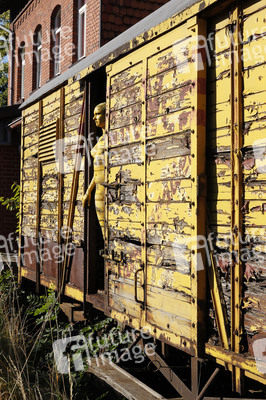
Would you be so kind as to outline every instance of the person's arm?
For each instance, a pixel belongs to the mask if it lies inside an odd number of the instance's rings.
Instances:
[[[82,199],[82,203],[84,208],[85,207],[87,201],[88,204],[88,208],[90,206],[90,202],[92,190],[93,190],[96,184],[95,185],[95,181],[94,176],[90,183],[88,188]]]

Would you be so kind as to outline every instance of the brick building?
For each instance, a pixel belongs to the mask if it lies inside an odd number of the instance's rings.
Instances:
[[[10,51],[10,57],[9,90],[9,105],[14,104],[26,99],[35,90],[44,85],[51,79],[67,70],[75,63],[87,56],[112,39],[164,4],[168,0],[157,0],[144,2],[140,0],[95,0],[91,1],[81,0],[23,0],[12,1],[11,20],[11,30],[13,34],[13,39]],[[1,0],[0,5],[0,13],[11,7],[7,0]]]
[[[48,82],[66,72],[71,66],[80,62],[86,57],[168,1],[164,0],[143,1],[139,0],[38,0],[0,0],[0,13],[10,9],[10,27],[11,33],[9,63],[8,107],[3,108],[0,114],[0,135],[10,138],[4,143],[0,141],[0,158],[1,162],[0,185],[0,196],[11,196],[10,187],[14,181],[19,182],[19,140],[20,122],[18,106],[35,92],[38,96],[39,90]],[[15,229],[16,222],[14,217],[0,206],[0,235],[7,235]]]
[[[19,183],[20,153],[20,120],[18,107],[15,104],[14,106],[4,107],[0,107],[0,197],[9,198],[13,195],[11,187],[14,182]],[[4,206],[0,206],[0,253],[6,250],[6,244],[1,236],[7,237],[11,233],[15,232],[17,221],[16,223],[15,211],[13,212],[6,210]]]

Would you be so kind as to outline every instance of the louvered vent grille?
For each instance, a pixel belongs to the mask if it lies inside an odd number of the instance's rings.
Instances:
[[[39,162],[55,160],[54,148],[56,139],[56,128],[57,124],[55,120],[54,122],[48,125],[41,127],[40,133],[39,152]]]

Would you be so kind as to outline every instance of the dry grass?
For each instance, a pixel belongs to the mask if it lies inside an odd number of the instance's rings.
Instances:
[[[63,376],[58,377],[53,359],[46,351],[43,341],[43,336],[51,326],[51,347],[53,330],[49,316],[53,311],[54,305],[51,304],[42,323],[36,325],[31,315],[27,313],[25,301],[25,294],[18,288],[16,280],[9,268],[0,278],[0,399],[7,400],[48,400],[56,399],[65,400],[73,398],[73,389],[69,392],[66,387],[73,387],[71,380],[71,374],[69,375],[70,383],[65,384]],[[43,362],[46,357],[48,363]],[[41,354],[43,349],[44,354]]]

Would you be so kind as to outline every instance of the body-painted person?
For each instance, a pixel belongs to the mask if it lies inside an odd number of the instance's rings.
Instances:
[[[95,195],[95,205],[96,211],[100,226],[101,226],[102,234],[104,233],[104,186],[102,185],[104,182],[104,153],[105,131],[105,121],[106,103],[100,103],[95,107],[94,112],[94,117],[93,117],[96,126],[102,129],[103,133],[96,145],[95,145],[91,151],[91,154],[94,160],[94,175],[85,194],[82,199],[83,207],[85,207],[87,201],[88,205],[90,205],[91,194],[94,187],[96,188]]]

